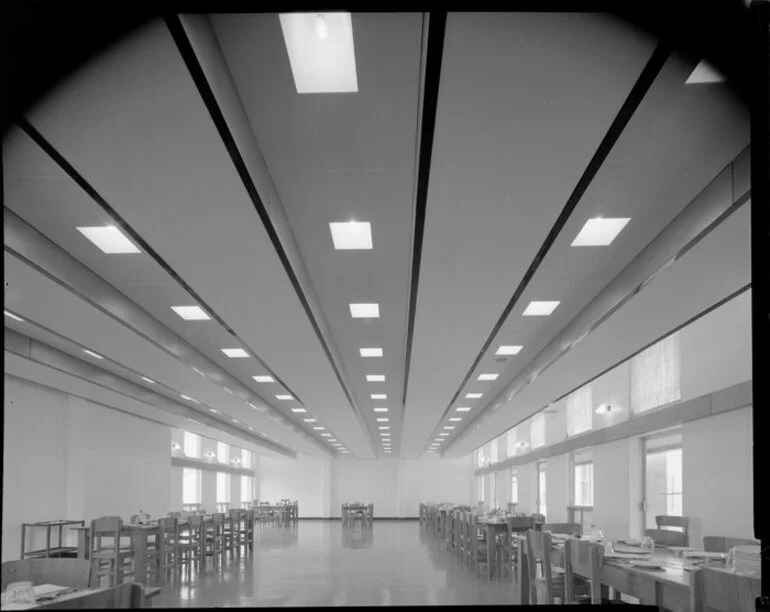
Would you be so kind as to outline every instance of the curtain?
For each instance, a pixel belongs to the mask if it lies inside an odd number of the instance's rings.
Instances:
[[[669,336],[631,359],[630,367],[631,375],[631,410],[635,413],[640,413],[677,401],[681,399],[681,371],[679,337],[678,332]]]
[[[592,391],[590,385],[585,385],[568,396],[566,405],[567,427],[567,433],[569,437],[592,429]]]

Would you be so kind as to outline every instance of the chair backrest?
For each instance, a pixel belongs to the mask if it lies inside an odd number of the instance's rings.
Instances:
[[[680,532],[667,530],[653,529],[646,529],[644,535],[652,537],[656,544],[660,544],[668,546],[689,546],[689,539],[687,534]]]
[[[219,531],[223,530],[224,526],[224,513],[213,513],[212,516],[212,520],[215,530],[215,531]]]
[[[576,523],[545,523],[542,528],[543,531],[548,531],[552,533],[573,535],[579,537],[582,533],[582,528],[580,524]]]
[[[177,518],[178,519],[182,517],[183,515],[183,513],[179,511],[171,511],[173,512],[168,512],[167,515],[169,517]]]
[[[576,574],[583,578],[590,580],[591,604],[601,604],[601,579],[604,556],[604,547],[595,543],[573,539],[566,539],[564,551],[565,583],[565,603],[572,603],[575,599],[575,588],[574,575]]]
[[[203,521],[203,515],[191,515],[187,520],[189,527],[194,530],[198,530],[201,528]]]
[[[116,546],[120,539],[120,534],[123,524],[122,518],[115,516],[106,516],[95,519],[91,521],[90,536],[90,548],[92,552],[100,552],[102,548],[102,538],[108,538],[112,539],[110,546]]]
[[[6,562],[2,563],[2,590],[6,590],[8,583],[20,581],[30,581],[34,584],[49,584],[77,588],[89,588],[91,573],[91,561],[84,559],[52,558],[43,558],[41,559],[28,559]]]
[[[761,595],[761,579],[757,577],[740,575],[705,567],[693,572],[691,579],[690,608],[691,612],[753,612],[756,608],[755,599]]]
[[[689,526],[689,517],[665,515],[656,515],[655,517],[657,528],[662,529],[669,527],[673,527],[681,529],[683,533],[687,534]]]
[[[179,536],[179,532],[178,519],[175,517],[169,517],[165,518],[162,518],[158,521],[162,538],[164,543],[169,541],[172,537],[176,541]]]
[[[128,609],[138,607],[143,607],[144,601],[142,586],[133,582],[128,582],[117,586],[99,590],[95,592],[45,605],[44,610],[89,609]]]
[[[732,548],[738,546],[759,546],[760,542],[755,540],[720,536],[703,536],[703,547],[706,552],[718,552],[727,553]]]
[[[550,559],[551,541],[551,534],[544,532],[531,530],[527,532],[527,546],[529,581],[530,583],[530,600],[533,605],[537,603],[537,590],[538,583],[545,586],[546,604],[553,605],[554,601],[554,593],[553,582]],[[537,573],[537,566],[540,565],[543,578],[538,578]]]

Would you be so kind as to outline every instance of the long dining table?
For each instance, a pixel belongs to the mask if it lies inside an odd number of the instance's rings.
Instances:
[[[654,559],[661,562],[662,569],[651,569],[633,566],[629,561],[618,558],[605,557],[602,569],[601,583],[609,598],[618,599],[622,593],[639,599],[641,604],[657,606],[661,610],[673,612],[690,612],[691,571],[686,570],[687,560],[673,555],[671,551],[661,548],[655,548]],[[517,536],[519,560],[517,571],[517,576],[520,589],[520,604],[527,606],[530,602],[530,595],[526,536]],[[550,558],[552,565],[564,567],[564,548],[552,546]],[[580,576],[587,579],[591,576]]]

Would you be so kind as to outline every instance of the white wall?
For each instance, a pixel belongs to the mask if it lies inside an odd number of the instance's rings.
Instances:
[[[259,485],[259,500],[264,501],[278,501],[285,498],[298,500],[299,517],[329,517],[331,509],[331,483],[330,462],[323,460],[301,459],[292,460],[274,459],[260,456],[258,475]]]
[[[546,500],[548,516],[547,517],[548,522],[558,523],[567,521],[567,506],[571,505],[569,499],[569,467],[568,454],[548,458],[546,462]]]
[[[597,446],[593,448],[594,472],[594,502],[593,523],[604,531],[605,536],[615,538],[630,536],[629,498],[632,484],[631,472],[638,468],[639,475],[634,484],[639,485],[641,478],[641,463],[633,468],[630,465],[630,446],[639,441],[635,439],[624,439]]]
[[[751,438],[752,422],[750,407],[683,424],[683,514],[691,517],[691,545],[697,546],[701,544],[703,535],[716,535],[746,538],[754,538],[753,527],[752,453]]]
[[[68,487],[67,475],[68,421],[68,403],[65,395],[11,376],[5,376],[4,431],[2,534],[2,561],[18,559],[20,554],[21,523],[69,518],[67,511]],[[36,530],[28,549],[44,547],[45,530]],[[70,541],[75,541],[74,534],[70,534]]]

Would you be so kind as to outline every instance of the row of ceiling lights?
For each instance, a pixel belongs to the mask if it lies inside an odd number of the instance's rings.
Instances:
[[[631,218],[607,218],[597,217],[588,219],[571,244],[572,247],[593,246],[606,246],[610,245],[627,224]],[[523,312],[521,316],[547,316],[553,313],[561,301],[531,301]],[[455,428],[454,423],[460,422],[463,418],[455,415],[448,418],[449,424],[443,425],[442,430],[430,445],[427,452],[432,453],[437,452],[440,446]],[[516,355],[522,350],[523,346],[517,345],[500,345],[495,353],[496,356],[503,356]],[[477,377],[477,381],[494,381],[499,377],[499,373],[484,373]],[[475,392],[467,392],[463,398],[468,399],[480,399],[484,393]],[[455,412],[469,412],[472,407],[463,406],[455,408]]]

